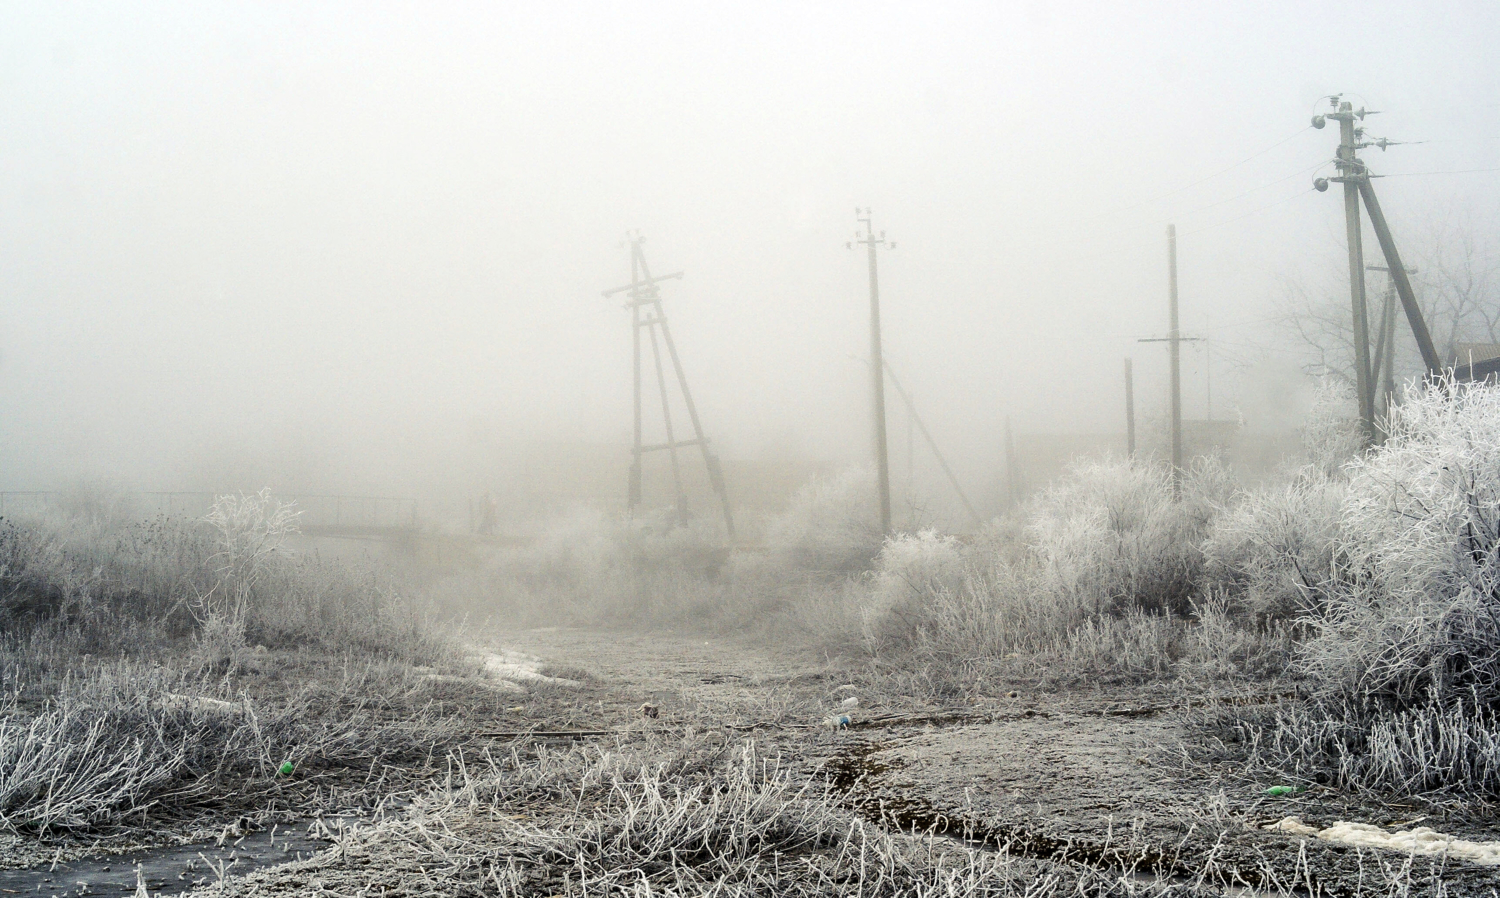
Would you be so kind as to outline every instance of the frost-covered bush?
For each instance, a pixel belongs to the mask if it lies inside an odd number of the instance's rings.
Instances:
[[[1252,614],[1259,622],[1286,621],[1322,610],[1333,573],[1334,547],[1338,537],[1348,481],[1340,475],[1330,476],[1320,467],[1308,466],[1287,482],[1238,493],[1214,521],[1204,545],[1208,578],[1233,598],[1232,608]]]
[[[967,572],[963,549],[955,538],[928,529],[915,534],[904,534],[888,539],[880,553],[878,567],[872,578],[871,587],[862,609],[863,634],[866,640],[882,641],[882,636],[894,636],[917,625],[924,604],[941,595],[952,595],[963,587]]]
[[[901,650],[940,669],[980,671],[1000,668],[1055,680],[1101,675],[1137,679],[1168,675],[1186,660],[1198,674],[1229,677],[1284,665],[1287,646],[1283,635],[1246,631],[1221,593],[1210,594],[1202,581],[1202,538],[1230,490],[1226,474],[1213,462],[1202,463],[1187,477],[1181,501],[1174,499],[1170,475],[1163,469],[1105,460],[1073,469],[1027,510],[1026,519],[995,521],[966,542],[928,532],[888,540],[869,586],[863,622],[867,647],[877,650]]]
[[[1201,544],[1215,509],[1229,491],[1228,479],[1217,462],[1201,459],[1186,479],[1181,500],[1174,499],[1170,472],[1157,465],[1109,460],[1080,465],[1043,493],[1034,506],[1027,537],[1040,563],[1041,587],[1066,598],[1069,602],[1094,613],[1123,614],[1131,610],[1189,615],[1203,563]]]
[[[768,522],[766,541],[768,548],[785,564],[795,568],[848,571],[865,570],[881,550],[884,536],[880,528],[875,473],[866,466],[847,469],[830,478],[817,478],[800,488],[791,501],[786,511]]]
[[[1396,706],[1418,705],[1465,693],[1492,707],[1500,704],[1500,387],[1446,383],[1411,389],[1391,417],[1386,444],[1348,465],[1349,481],[1325,612],[1309,619],[1317,634],[1305,647],[1305,668],[1334,690]]]

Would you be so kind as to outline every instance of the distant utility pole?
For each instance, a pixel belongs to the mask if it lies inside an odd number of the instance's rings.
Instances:
[[[1180,332],[1179,316],[1176,237],[1175,224],[1169,224],[1167,229],[1169,265],[1169,332],[1167,337],[1142,339],[1137,342],[1165,342],[1169,344],[1170,373],[1172,484],[1175,498],[1180,498],[1183,472],[1182,412],[1180,372],[1180,344],[1185,341],[1192,342],[1203,338],[1183,337]]]
[[[1136,453],[1136,433],[1133,382],[1133,368],[1132,359],[1126,358],[1124,362],[1124,376],[1127,431],[1127,457],[1133,461]]]
[[[1384,139],[1366,141],[1363,120],[1376,111],[1355,108],[1337,94],[1329,98],[1334,111],[1313,116],[1312,127],[1322,129],[1329,118],[1340,123],[1340,141],[1335,162],[1338,174],[1332,178],[1315,177],[1314,188],[1325,192],[1330,182],[1343,183],[1344,189],[1354,339],[1356,382],[1362,431],[1367,443],[1373,442],[1377,435],[1374,409],[1377,372],[1372,369],[1370,340],[1361,239],[1360,204],[1361,198],[1386,260],[1392,281],[1406,313],[1414,338],[1430,375],[1440,374],[1442,367],[1424,319],[1371,182],[1372,175],[1357,155],[1358,150],[1372,146],[1382,149],[1399,143]]]
[[[1018,467],[1014,438],[1010,416],[1008,414],[1004,420],[1005,462],[1007,497],[1010,504],[1015,505],[1019,500]]]
[[[1180,498],[1183,460],[1180,370],[1180,339],[1176,233],[1174,224],[1169,224],[1167,234],[1169,247],[1169,332],[1171,419],[1172,460],[1174,497]]]
[[[870,296],[871,347],[871,365],[874,409],[873,413],[875,437],[874,446],[876,459],[882,534],[888,534],[891,529],[891,505],[884,389],[884,364],[881,339],[876,246],[884,245],[893,250],[896,243],[887,241],[883,230],[877,238],[873,230],[871,209],[856,209],[857,220],[865,225],[865,233],[855,232],[855,240],[846,244],[851,250],[856,243],[866,245],[868,252],[868,273]]]
[[[688,511],[677,452],[679,448],[696,446],[700,449],[712,488],[720,500],[727,534],[732,539],[736,533],[721,464],[704,433],[662,305],[658,283],[683,277],[680,271],[655,277],[651,275],[643,250],[644,237],[637,233],[628,237],[631,256],[632,282],[603,292],[606,297],[628,292],[633,328],[633,397],[634,441],[628,488],[628,510],[633,516],[642,502],[642,462],[644,453],[663,450],[668,452],[674,481],[676,510],[680,518],[686,518]],[[643,443],[642,372],[642,329],[648,331],[661,403],[666,442],[648,445]],[[674,433],[668,389],[661,353],[662,342],[666,348],[676,376],[677,385],[694,432],[694,439],[677,440]]]

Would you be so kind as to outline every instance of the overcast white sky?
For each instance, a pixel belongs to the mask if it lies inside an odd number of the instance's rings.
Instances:
[[[1161,408],[1165,351],[1134,340],[1165,331],[1165,225],[1179,226],[1184,329],[1212,335],[1224,360],[1265,339],[1281,278],[1338,274],[1343,230],[1338,192],[1311,193],[1312,169],[1331,158],[1337,131],[1306,128],[1320,95],[1346,90],[1373,109],[1372,134],[1430,142],[1367,155],[1378,173],[1500,168],[1500,8],[1493,3],[1287,2],[892,4],[0,3],[0,488],[42,487],[88,474],[164,490],[203,483],[219,454],[308,481],[358,469],[359,488],[400,491],[412,468],[480,427],[502,439],[629,443],[629,316],[599,292],[629,279],[623,232],[642,228],[654,269],[687,271],[663,292],[706,425],[729,457],[788,452],[855,460],[868,453],[863,357],[869,352],[864,258],[844,248],[864,205],[899,247],[881,258],[887,351],[935,430],[969,471],[993,463],[1005,414],[1025,430],[1122,430],[1120,359],[1135,356],[1143,412]],[[1378,184],[1394,230],[1456,204],[1495,224],[1500,173],[1391,178]],[[1281,389],[1273,354],[1247,373],[1216,367],[1215,404],[1263,417]],[[1202,355],[1186,351],[1188,414],[1202,415]]]

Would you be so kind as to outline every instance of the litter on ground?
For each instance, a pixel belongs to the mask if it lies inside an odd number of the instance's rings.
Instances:
[[[1299,817],[1291,816],[1263,828],[1269,831],[1288,833],[1358,847],[1376,848],[1427,856],[1444,856],[1486,866],[1500,866],[1500,842],[1476,842],[1460,839],[1437,832],[1427,827],[1392,832],[1373,825],[1340,821],[1322,829],[1306,824]]]

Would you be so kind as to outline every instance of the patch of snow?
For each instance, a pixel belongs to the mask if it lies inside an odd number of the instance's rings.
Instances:
[[[481,664],[485,673],[500,680],[522,683],[542,683],[570,688],[580,688],[583,684],[576,680],[546,676],[537,672],[543,663],[540,658],[522,653],[510,651],[491,652],[481,650],[476,652],[476,658]]]
[[[471,677],[465,677],[433,673],[421,674],[419,679],[429,682],[438,683],[456,684],[477,687],[494,691],[510,693],[525,692],[524,687],[508,680],[502,680],[491,682],[477,680]]]
[[[1474,842],[1439,833],[1427,827],[1392,832],[1373,825],[1339,821],[1322,830],[1304,823],[1300,818],[1292,816],[1263,828],[1269,831],[1284,832],[1359,847],[1377,848],[1425,856],[1444,856],[1486,866],[1500,866],[1500,842]]]
[[[201,696],[190,696],[168,692],[159,703],[164,710],[173,711],[179,710],[198,711],[226,714],[237,714],[245,712],[245,706],[241,703],[232,702]]]

